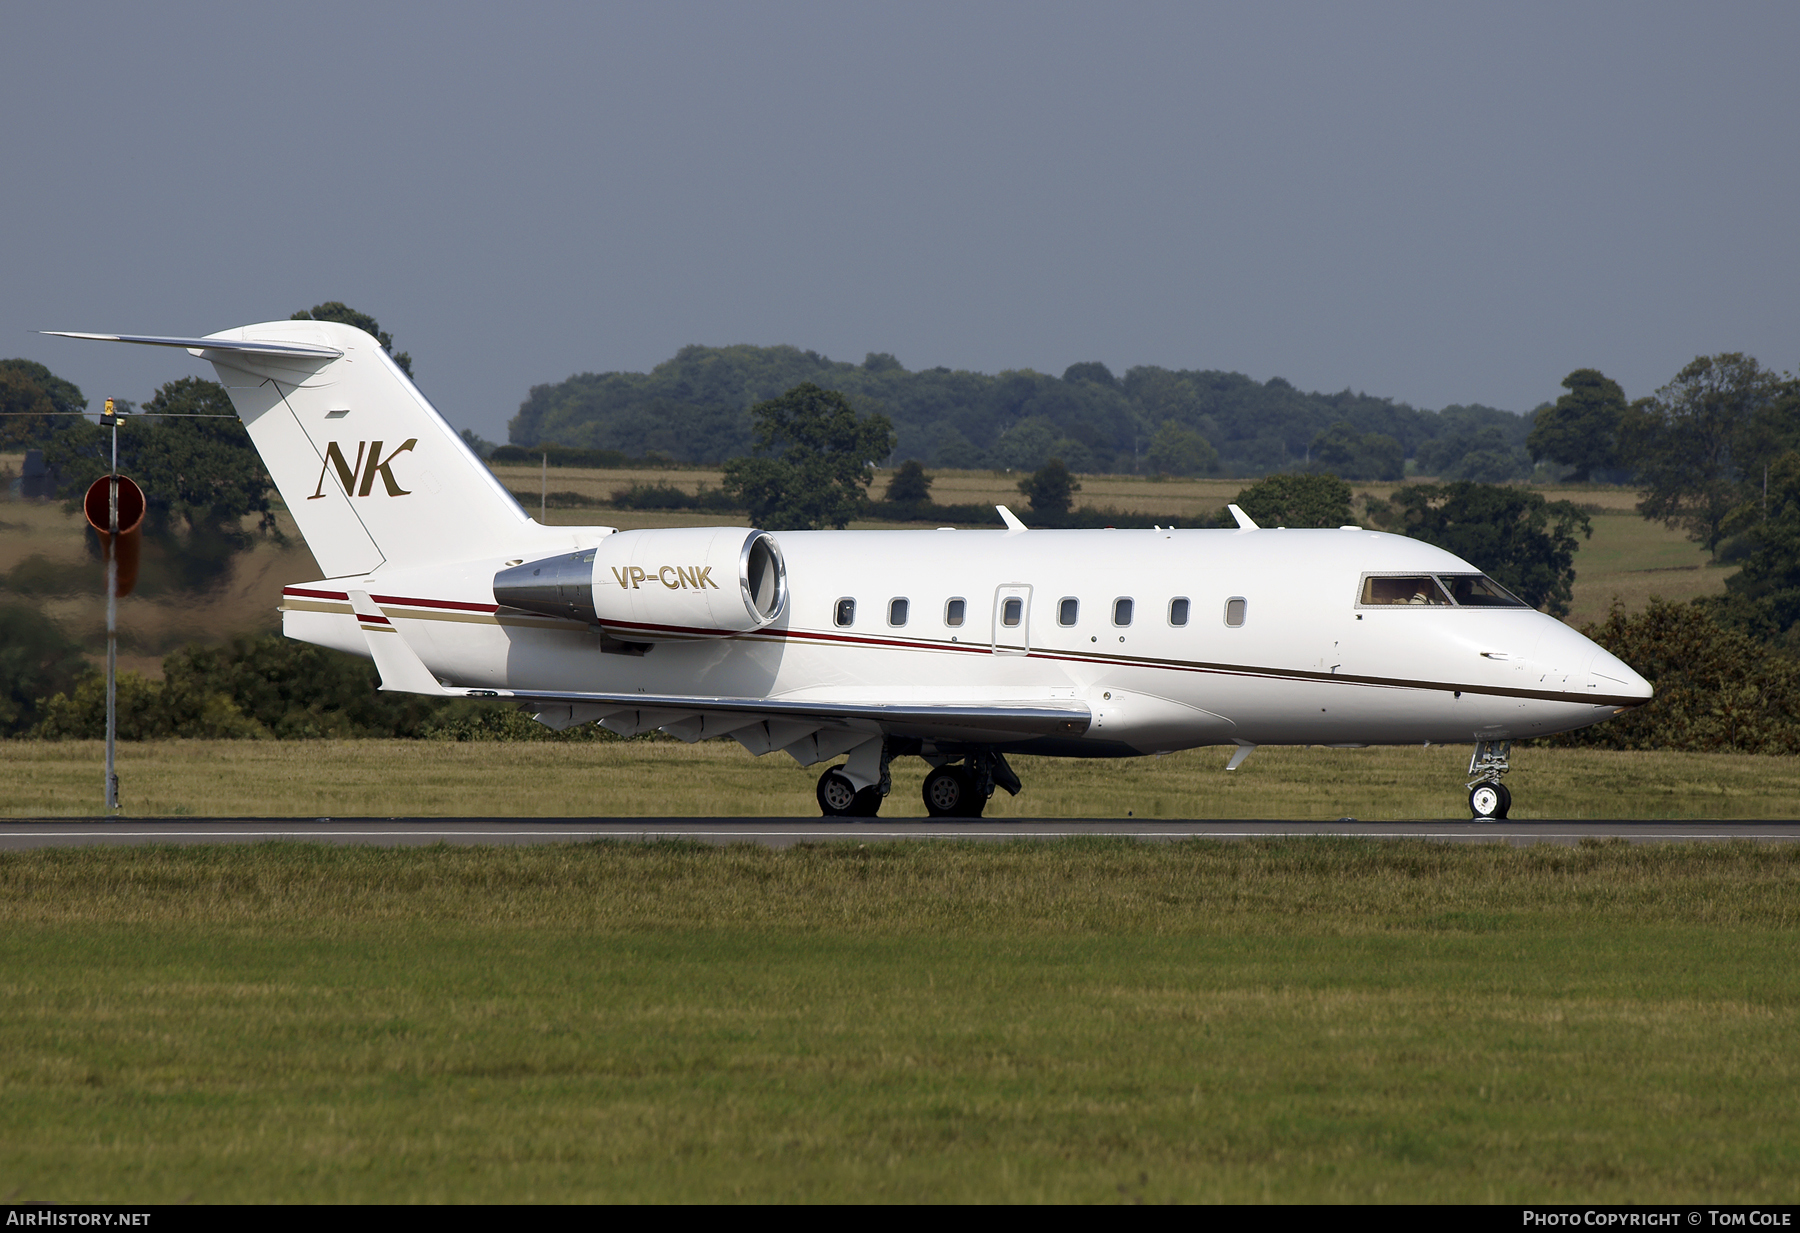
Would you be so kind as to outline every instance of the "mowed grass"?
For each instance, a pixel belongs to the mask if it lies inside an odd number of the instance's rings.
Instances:
[[[842,844],[777,851],[671,845],[409,850],[291,846],[62,850],[0,855],[0,1172],[14,1202],[761,1201],[1794,1202],[1800,1185],[1800,1106],[1795,1105],[1800,849],[1790,845],[1487,847],[1315,840],[1266,843]]]
[[[803,769],[783,754],[754,759],[733,742],[471,743],[390,740],[273,742],[172,740],[120,744],[118,762],[125,816],[626,816],[817,817],[815,785],[824,765]],[[1258,750],[1237,771],[1225,772],[1225,748],[1125,760],[1011,759],[1025,786],[1019,797],[995,793],[988,819],[1034,817],[1466,819],[1467,746],[1342,750],[1267,747]],[[1513,818],[1791,818],[1800,816],[1800,759],[1736,755],[1525,748],[1513,752]],[[0,742],[0,817],[94,816],[102,812],[102,742]],[[906,757],[893,762],[893,789],[881,812],[887,818],[923,817],[923,761]]]

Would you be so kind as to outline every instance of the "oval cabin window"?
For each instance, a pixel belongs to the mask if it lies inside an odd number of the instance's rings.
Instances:
[[[1184,597],[1171,600],[1169,611],[1169,623],[1173,626],[1181,627],[1189,623],[1189,600]]]
[[[1079,607],[1079,601],[1073,597],[1062,599],[1059,604],[1058,613],[1058,620],[1060,625],[1067,627],[1073,626],[1077,623]]]
[[[836,602],[835,611],[835,624],[841,627],[847,627],[852,626],[854,622],[856,602],[853,598],[843,598]]]
[[[1228,627],[1240,627],[1245,624],[1247,609],[1247,600],[1242,597],[1232,597],[1226,601],[1225,610],[1225,622]]]
[[[1005,599],[1002,608],[1002,624],[1007,627],[1016,627],[1020,624],[1022,615],[1022,600],[1016,597]]]
[[[1113,612],[1113,625],[1121,627],[1132,624],[1134,603],[1130,597],[1122,597],[1115,600]]]
[[[952,598],[947,602],[945,612],[945,625],[952,627],[959,627],[964,624],[966,609],[966,601],[961,598]]]
[[[895,598],[890,601],[889,616],[888,621],[891,626],[903,626],[907,623],[909,606],[909,601],[905,598]]]

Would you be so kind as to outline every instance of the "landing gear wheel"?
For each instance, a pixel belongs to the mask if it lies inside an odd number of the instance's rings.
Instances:
[[[823,815],[827,817],[877,817],[882,798],[878,787],[873,785],[859,791],[838,767],[824,772],[818,782],[816,795]]]
[[[1495,782],[1484,782],[1476,785],[1469,792],[1469,803],[1473,818],[1477,820],[1504,820],[1508,816],[1511,800],[1509,790],[1502,784]]]
[[[937,768],[928,774],[924,782],[922,794],[929,816],[978,818],[982,815],[986,802],[976,787],[973,776],[961,766],[947,765]]]

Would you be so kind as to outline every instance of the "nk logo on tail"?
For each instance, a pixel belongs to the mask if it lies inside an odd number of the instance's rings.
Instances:
[[[338,442],[333,441],[328,444],[315,492],[307,500],[324,498],[323,486],[328,472],[334,468],[346,496],[366,497],[371,495],[377,475],[381,479],[388,497],[410,495],[411,490],[402,489],[391,471],[391,465],[400,454],[412,451],[418,438],[412,438],[395,448],[386,458],[382,459],[383,441],[357,442],[356,462],[349,463]]]

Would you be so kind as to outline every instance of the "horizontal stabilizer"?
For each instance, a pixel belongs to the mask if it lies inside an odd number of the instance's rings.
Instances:
[[[146,345],[182,348],[198,353],[204,350],[276,357],[330,359],[341,357],[345,353],[337,348],[294,342],[273,343],[215,338],[189,338],[158,336],[139,336],[81,332],[41,331],[47,335],[87,340],[119,342]]]

